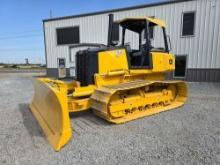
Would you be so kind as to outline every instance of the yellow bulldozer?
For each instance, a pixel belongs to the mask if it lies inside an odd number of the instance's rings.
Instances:
[[[113,26],[114,22],[112,13],[109,16],[108,38],[107,45],[96,48],[89,48],[76,53],[76,79],[70,82],[46,78],[35,78],[34,83],[35,93],[30,108],[44,132],[49,142],[56,152],[68,142],[72,135],[69,113],[79,112],[80,111],[91,110],[100,117],[112,123],[120,124],[143,117],[169,110],[182,106],[185,102],[187,98],[187,84],[183,81],[165,80],[166,73],[171,72],[175,70],[175,58],[173,54],[170,54],[170,41],[166,33],[164,21],[150,17],[136,17],[126,18],[117,22],[120,26],[122,30],[120,44],[112,40],[113,32]],[[160,47],[154,46],[150,34],[150,30],[157,27],[161,34],[159,41],[164,46]],[[134,34],[138,36],[137,42],[139,46],[132,48],[128,40]]]

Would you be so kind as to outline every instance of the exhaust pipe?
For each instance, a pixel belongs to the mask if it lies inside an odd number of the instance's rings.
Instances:
[[[112,46],[112,35],[113,29],[114,15],[113,14],[109,14],[109,20],[108,33],[108,38],[107,45],[108,47]]]

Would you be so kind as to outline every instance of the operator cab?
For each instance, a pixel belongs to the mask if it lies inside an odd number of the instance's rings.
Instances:
[[[119,24],[122,28],[121,46],[122,46],[126,48],[129,65],[129,68],[135,69],[144,68],[151,69],[153,68],[152,63],[152,53],[155,52],[169,53],[168,45],[167,41],[167,37],[165,29],[165,23],[161,20],[149,17],[143,17],[139,18],[127,18],[123,20],[118,22]],[[153,40],[150,34],[150,29],[153,30],[151,29],[157,30]],[[133,43],[129,42],[128,38],[133,38]]]

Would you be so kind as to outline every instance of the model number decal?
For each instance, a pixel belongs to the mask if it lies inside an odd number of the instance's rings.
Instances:
[[[121,54],[122,56],[122,50],[115,50],[115,56],[118,58]]]

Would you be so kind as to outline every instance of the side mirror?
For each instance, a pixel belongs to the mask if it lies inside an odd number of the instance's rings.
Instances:
[[[170,36],[168,34],[167,36],[169,44],[168,47],[169,51],[173,50],[172,49]]]

